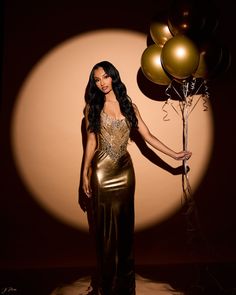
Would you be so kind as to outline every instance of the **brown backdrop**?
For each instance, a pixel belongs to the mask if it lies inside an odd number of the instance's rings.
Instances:
[[[88,234],[75,229],[60,222],[45,212],[33,199],[20,178],[14,163],[10,142],[10,120],[14,103],[21,85],[34,65],[51,49],[63,41],[80,33],[103,28],[121,28],[139,31],[145,34],[149,31],[149,23],[154,14],[168,9],[169,1],[143,1],[133,4],[123,0],[118,3],[110,3],[90,1],[82,4],[77,1],[20,1],[10,0],[3,3],[2,49],[2,84],[1,107],[1,211],[1,248],[0,267],[5,268],[25,267],[86,266],[93,265],[94,261],[93,246]],[[186,226],[186,219],[181,210],[163,223],[136,234],[136,264],[151,264],[196,261],[235,261],[235,191],[234,186],[235,166],[235,99],[234,95],[235,62],[234,17],[231,2],[227,0],[215,2],[220,12],[220,22],[217,33],[221,41],[229,47],[232,54],[232,64],[228,72],[209,83],[214,115],[215,140],[211,161],[204,179],[194,195],[196,201],[199,217],[199,223],[198,232],[188,244],[189,237]]]

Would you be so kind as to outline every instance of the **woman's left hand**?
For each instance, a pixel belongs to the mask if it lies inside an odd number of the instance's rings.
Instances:
[[[175,159],[178,160],[187,160],[191,157],[192,153],[188,151],[183,151],[176,153]]]

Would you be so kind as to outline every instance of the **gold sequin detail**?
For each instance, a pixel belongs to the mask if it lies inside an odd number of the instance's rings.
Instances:
[[[129,138],[130,133],[130,129],[127,123],[126,119],[116,119],[112,118],[105,113],[103,110],[101,113],[101,125],[102,127],[100,132],[98,136],[98,149],[105,152],[107,154],[115,161],[119,159],[121,156],[125,154],[127,150],[127,146]]]

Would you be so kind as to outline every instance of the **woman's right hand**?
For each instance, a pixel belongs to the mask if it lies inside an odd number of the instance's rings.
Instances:
[[[84,176],[83,177],[83,190],[84,192],[87,196],[88,197],[90,198],[92,195],[92,191],[90,185],[90,180],[88,176],[88,175]]]

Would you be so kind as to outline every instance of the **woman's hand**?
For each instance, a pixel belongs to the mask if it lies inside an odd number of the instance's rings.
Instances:
[[[84,193],[90,198],[92,195],[92,191],[90,185],[90,174],[92,173],[88,173],[88,175],[84,175],[83,178],[83,187],[82,185]]]
[[[187,160],[191,157],[192,153],[188,151],[183,151],[176,153],[175,158],[177,160]]]

